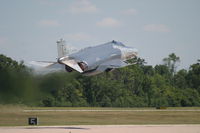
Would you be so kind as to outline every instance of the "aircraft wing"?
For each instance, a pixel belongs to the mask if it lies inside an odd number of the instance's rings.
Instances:
[[[107,66],[109,68],[118,68],[123,67],[128,65],[130,65],[126,63],[122,60],[120,59],[116,59],[114,60],[108,61],[100,65],[101,66]]]
[[[127,66],[130,64],[128,64],[123,61],[119,59],[115,59],[115,60],[108,61],[103,63],[99,65],[97,69],[98,71],[102,71],[102,72],[109,68],[118,68]]]

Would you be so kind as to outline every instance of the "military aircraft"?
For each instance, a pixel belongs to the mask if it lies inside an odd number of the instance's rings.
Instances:
[[[76,52],[69,54],[69,52],[67,48],[66,47],[65,42],[63,39],[59,39],[61,40],[57,41],[57,45],[58,55],[57,62],[32,62],[32,64],[43,66],[44,68],[54,70],[65,70],[68,72],[76,71],[84,75],[89,76],[95,75],[104,72],[108,72],[114,69],[124,67],[130,65],[132,65],[126,61],[128,60],[136,57],[138,53],[137,49],[125,46],[123,43],[117,41],[113,41],[103,44],[95,46],[89,47],[87,47]]]

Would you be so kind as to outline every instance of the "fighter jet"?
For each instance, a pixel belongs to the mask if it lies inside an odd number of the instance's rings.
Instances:
[[[69,52],[67,48],[66,47],[65,42],[63,39],[59,39],[61,40],[57,41],[57,45],[58,55],[57,62],[34,62],[34,64],[41,65],[46,69],[59,70],[63,69],[68,72],[76,71],[84,75],[89,76],[95,75],[104,72],[108,72],[114,69],[124,67],[130,65],[132,65],[126,61],[128,60],[136,57],[138,53],[137,49],[125,46],[123,43],[117,41],[113,41],[103,44],[95,46],[89,47],[87,47],[76,52],[69,54]]]

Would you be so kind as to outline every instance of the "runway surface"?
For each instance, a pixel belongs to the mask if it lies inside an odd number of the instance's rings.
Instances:
[[[88,125],[86,126],[82,125],[80,126],[33,126],[13,127],[0,127],[0,133],[200,133],[200,125]]]

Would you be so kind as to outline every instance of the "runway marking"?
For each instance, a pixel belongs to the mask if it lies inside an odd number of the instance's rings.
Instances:
[[[23,110],[23,112],[194,112],[198,111],[199,112],[200,110],[89,110],[85,109],[81,110],[65,109],[31,109],[29,110]]]

